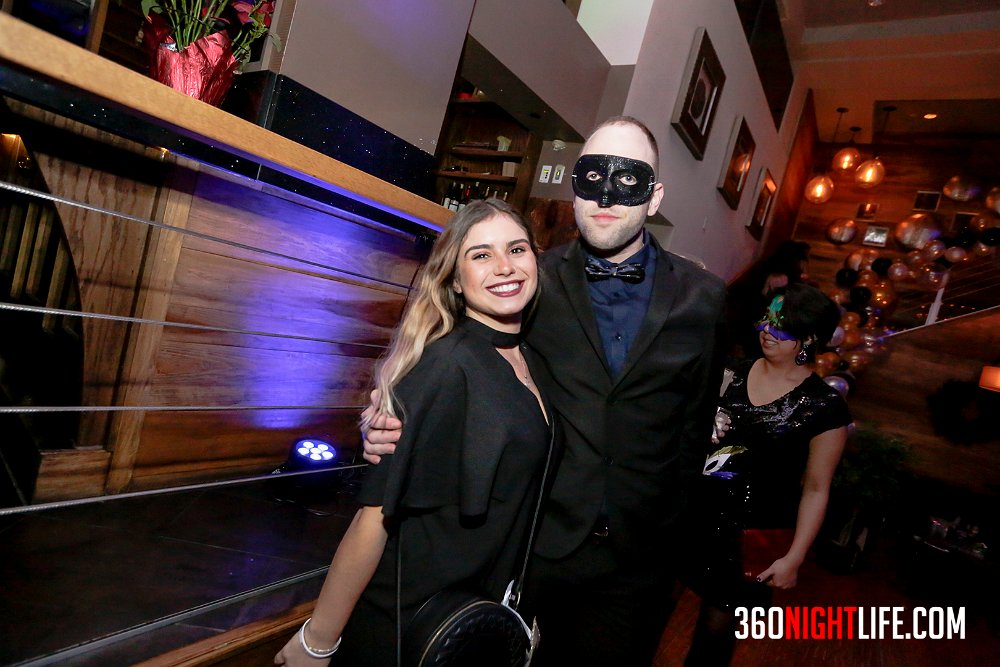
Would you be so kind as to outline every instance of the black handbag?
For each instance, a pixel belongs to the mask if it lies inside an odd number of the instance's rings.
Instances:
[[[515,609],[501,603],[462,589],[447,589],[436,594],[423,604],[407,627],[402,640],[403,667],[451,667],[461,665],[473,666],[520,667],[526,664],[531,648],[531,631]]]
[[[501,601],[493,600],[464,588],[448,588],[432,596],[420,607],[403,632],[401,625],[400,602],[402,559],[402,544],[397,544],[397,662],[400,667],[520,667],[528,665],[538,638],[537,627],[530,627],[516,611],[536,532],[553,450],[555,430],[553,425],[542,482],[526,546],[520,576],[511,582]]]

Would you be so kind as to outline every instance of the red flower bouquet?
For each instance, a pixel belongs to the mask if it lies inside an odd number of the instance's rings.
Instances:
[[[269,31],[275,8],[274,1],[218,0],[142,0],[141,7],[146,19],[141,36],[150,54],[150,76],[184,93],[215,105],[220,104],[230,86],[237,71],[249,61],[252,46],[266,34],[280,47],[279,39]]]

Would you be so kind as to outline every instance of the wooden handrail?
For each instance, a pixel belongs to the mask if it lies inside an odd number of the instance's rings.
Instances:
[[[273,664],[269,659],[277,652],[311,614],[316,602],[307,602],[299,605],[280,615],[257,621],[168,652],[134,665],[132,667],[197,667],[211,665],[228,665],[243,667],[259,664]],[[249,655],[251,651],[264,654],[254,659]]]
[[[0,12],[0,64],[12,66],[39,76],[91,94],[112,105],[142,117],[159,126],[208,144],[332,191],[366,202],[427,227],[442,229],[454,214],[437,204],[229,113],[178,92],[149,78],[8,15]]]

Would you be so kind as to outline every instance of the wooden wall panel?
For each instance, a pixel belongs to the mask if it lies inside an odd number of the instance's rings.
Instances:
[[[147,413],[135,457],[132,484],[137,488],[159,486],[172,481],[272,469],[283,461],[293,441],[303,437],[324,437],[338,443],[358,444],[357,416],[366,399],[372,366],[386,345],[405,305],[407,289],[382,281],[409,285],[420,264],[412,236],[353,221],[246,187],[234,180],[201,174],[191,206],[187,229],[332,267],[323,268],[195,237],[185,237],[177,263],[166,320],[246,331],[323,339],[309,340],[165,327],[146,396],[149,405],[244,406],[337,406],[327,414],[310,410]]]
[[[311,271],[348,281],[354,279],[377,289],[382,288],[377,281],[386,281],[408,286],[419,260],[411,235],[380,226],[367,225],[333,213],[293,202],[246,187],[243,183],[206,174],[199,179],[188,229],[340,269],[340,271],[328,271],[318,267],[191,237],[185,238],[185,247],[264,264],[286,267],[295,271]],[[399,294],[399,288],[383,287]]]
[[[134,298],[134,290],[148,229],[120,220],[109,220],[105,215],[63,205],[56,205],[75,261],[83,312],[129,315]],[[49,190],[62,196],[87,201],[97,205],[149,217],[156,190],[137,183],[83,169],[60,160],[39,156],[39,165],[45,173]],[[102,320],[88,319],[83,321],[84,359],[83,405],[107,405],[113,402],[115,379],[125,342],[121,328]],[[102,446],[107,424],[102,414],[84,415],[78,443],[82,446]]]
[[[166,319],[177,263],[183,240],[179,233],[158,229],[150,229],[143,267],[136,293],[134,317],[147,320],[162,321]],[[161,340],[163,328],[155,325],[130,325],[123,327],[129,332],[117,388],[119,405],[141,406],[149,404],[147,388],[154,369],[153,361]],[[118,492],[127,488],[130,484],[144,416],[143,412],[129,411],[110,414],[110,428],[105,448],[113,452],[106,487],[108,492]],[[153,218],[171,226],[184,228],[187,221],[196,173],[186,165],[180,165],[169,173],[163,195],[159,198]]]
[[[347,342],[385,343],[400,315],[406,290],[389,291],[364,287],[311,273],[304,273],[203,252],[185,250],[180,257],[168,318],[173,321],[311,337]]]
[[[170,406],[333,405],[331,410],[126,411],[85,413],[76,452],[67,452],[58,466],[44,466],[39,486],[47,498],[70,497],[84,488],[74,482],[73,453],[92,488],[96,462],[107,467],[106,492],[148,488],[269,471],[283,462],[292,443],[300,437],[322,437],[351,450],[358,444],[357,417],[367,394],[371,370],[397,324],[424,253],[412,235],[262,188],[259,183],[194,165],[181,158],[123,141],[25,106],[18,107],[36,138],[32,143],[48,189],[54,194],[251,247],[262,247],[284,258],[66,205],[56,207],[80,281],[82,311],[187,323],[238,330],[222,332],[87,319],[84,326],[84,405]],[[319,339],[306,341],[238,332],[264,332]]]
[[[143,425],[141,453],[135,462],[131,487],[136,490],[165,487],[202,481],[268,473],[284,463],[293,443],[304,437],[320,438],[335,445],[344,460],[353,460],[360,438],[357,425],[358,409],[353,407],[349,409],[322,411],[293,410],[289,411],[260,411],[252,413],[252,425],[248,413],[240,411],[223,411],[192,414],[164,412],[147,413]]]

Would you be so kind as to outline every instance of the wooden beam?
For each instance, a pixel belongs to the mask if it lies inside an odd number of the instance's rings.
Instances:
[[[0,63],[23,69],[37,75],[92,94],[111,104],[143,117],[158,125],[332,191],[366,202],[417,223],[435,229],[442,229],[453,214],[439,205],[224,111],[187,96],[144,76],[7,15],[0,14]]]

